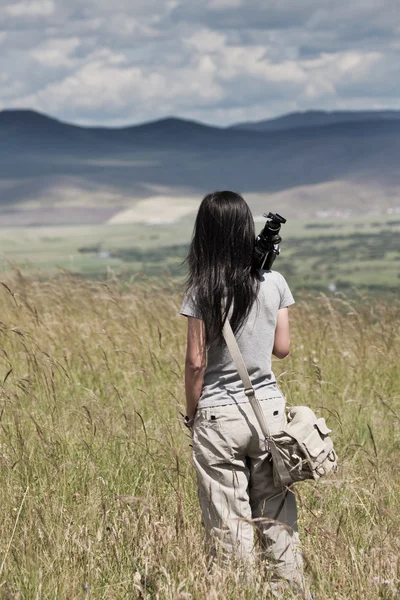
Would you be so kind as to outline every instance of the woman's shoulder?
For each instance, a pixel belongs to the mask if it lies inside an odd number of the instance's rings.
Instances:
[[[274,270],[260,270],[259,273],[261,283],[272,284],[274,283],[279,285],[284,279],[283,275],[279,272]]]
[[[268,270],[270,271],[260,271],[260,281],[261,279],[260,290],[261,294],[266,298],[273,296],[279,299],[279,308],[284,308],[289,306],[295,302],[291,291],[283,275],[277,271]]]

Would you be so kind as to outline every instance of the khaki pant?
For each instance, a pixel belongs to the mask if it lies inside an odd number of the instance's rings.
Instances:
[[[193,456],[197,474],[200,502],[204,524],[214,550],[225,564],[233,555],[253,562],[255,558],[254,525],[261,536],[261,555],[274,565],[274,575],[287,580],[296,587],[303,589],[303,566],[297,530],[297,513],[295,497],[291,491],[274,485],[271,462],[256,418],[249,403],[198,409],[193,428]],[[271,386],[267,392],[270,397],[260,401],[271,433],[280,431],[285,422],[285,400],[277,387]]]

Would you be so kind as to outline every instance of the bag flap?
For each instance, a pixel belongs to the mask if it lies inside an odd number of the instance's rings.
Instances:
[[[333,444],[332,439],[328,437],[324,440],[320,440],[320,444],[314,442],[314,444],[309,440],[308,444],[304,442],[304,447],[311,458],[315,460],[318,459],[322,461],[326,460],[333,449]]]
[[[325,436],[330,434],[332,430],[327,427],[326,423],[324,418],[318,418],[315,424],[315,425],[321,434]]]
[[[310,423],[314,423],[317,419],[316,415],[309,407],[303,406],[293,406],[288,412],[288,420],[294,424],[298,422],[302,422],[306,421]]]
[[[312,460],[313,461],[315,461],[324,452],[324,448],[323,446],[315,447],[310,448],[305,445],[304,445],[306,452]]]
[[[324,458],[331,451],[333,447],[333,443],[331,438],[326,434],[321,433],[319,429],[315,423],[312,433],[306,438],[301,442],[308,453],[313,459],[317,459],[322,454]],[[329,431],[325,424],[324,431]]]
[[[288,422],[285,428],[285,431],[294,438],[300,442],[309,436],[313,432],[315,431],[315,424],[318,420],[312,410],[307,407],[302,406],[298,406],[291,409],[288,416]]]

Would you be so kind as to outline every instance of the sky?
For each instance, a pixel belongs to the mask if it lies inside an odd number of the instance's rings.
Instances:
[[[222,126],[236,122],[268,118],[289,112],[312,109],[351,109],[400,108],[400,33],[399,0],[173,0],[0,0],[0,108],[31,108],[71,122],[90,125],[101,124],[110,126],[143,122],[173,115]]]

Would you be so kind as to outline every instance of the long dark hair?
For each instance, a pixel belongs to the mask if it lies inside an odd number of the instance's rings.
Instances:
[[[217,340],[222,341],[222,328],[227,314],[232,307],[230,321],[233,331],[237,332],[244,322],[257,296],[259,281],[256,271],[253,266],[253,255],[255,239],[254,223],[252,215],[246,202],[239,194],[229,191],[217,191],[205,196],[200,206],[196,219],[191,243],[187,260],[189,268],[189,275],[187,281],[187,291],[192,297],[197,310],[205,324],[207,344]],[[222,315],[221,309],[223,299],[225,310]]]

